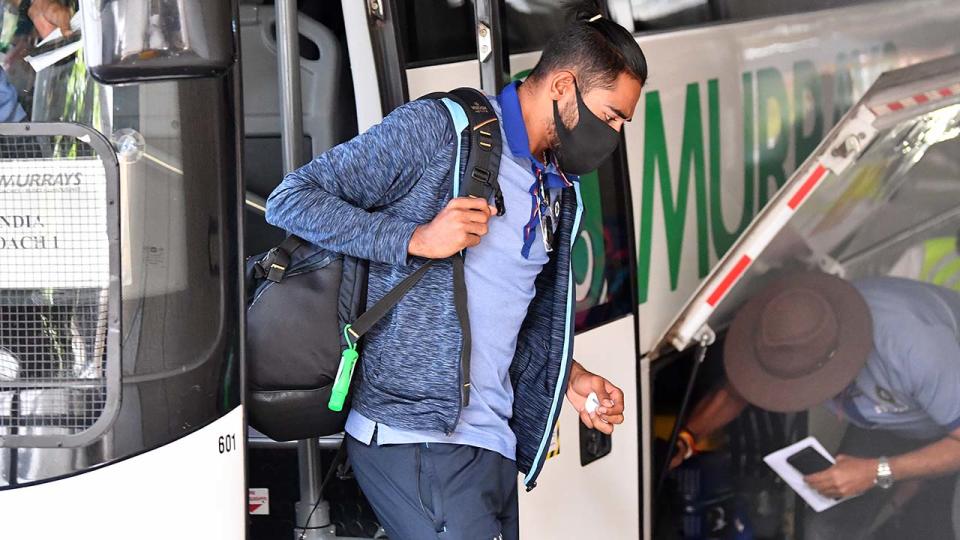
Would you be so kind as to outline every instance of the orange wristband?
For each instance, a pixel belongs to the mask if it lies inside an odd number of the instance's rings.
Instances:
[[[691,432],[685,429],[681,429],[678,434],[678,439],[683,441],[687,447],[687,451],[683,457],[684,460],[689,458],[697,453],[696,447],[695,440]]]

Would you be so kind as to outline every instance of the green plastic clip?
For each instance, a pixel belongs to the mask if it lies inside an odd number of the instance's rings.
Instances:
[[[350,339],[349,332],[351,325],[346,325],[344,329],[344,334],[349,347],[342,352],[341,358],[330,399],[328,403],[328,408],[333,411],[337,412],[342,411],[347,396],[349,392],[354,369],[359,358],[359,354],[357,350],[357,344]]]

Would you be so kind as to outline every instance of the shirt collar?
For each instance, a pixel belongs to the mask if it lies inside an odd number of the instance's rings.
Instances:
[[[529,141],[517,92],[520,82],[514,81],[505,86],[498,97],[502,115],[503,127],[510,150],[515,156],[526,157],[536,160],[529,150]]]

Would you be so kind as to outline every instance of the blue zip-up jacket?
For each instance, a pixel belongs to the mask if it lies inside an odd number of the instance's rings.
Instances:
[[[420,100],[403,105],[365,133],[330,150],[287,176],[267,200],[266,220],[272,224],[327,249],[370,260],[368,305],[372,305],[424,263],[424,259],[408,256],[407,247],[415,228],[432,220],[452,198],[450,172],[458,145],[457,134],[447,108],[437,100]],[[440,260],[385,318],[366,334],[360,370],[361,380],[351,403],[359,412],[371,420],[400,429],[453,432],[461,411],[460,356],[462,337],[454,305],[452,263]],[[582,210],[578,183],[562,191],[555,249],[536,280],[536,293],[520,331],[510,374],[515,396],[511,426],[517,437],[517,464],[531,490],[544,462],[552,430],[558,418],[572,360],[574,320],[574,292],[570,255]]]

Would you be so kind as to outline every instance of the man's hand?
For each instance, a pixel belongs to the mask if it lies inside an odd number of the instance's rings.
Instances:
[[[581,421],[588,427],[610,435],[614,431],[614,424],[621,424],[624,420],[624,397],[622,391],[605,379],[586,370],[578,362],[573,362],[568,387],[566,394],[567,398],[580,414]],[[594,413],[587,413],[585,406],[587,398],[592,391],[597,394],[600,405]]]
[[[65,37],[71,34],[70,22],[72,15],[70,8],[55,0],[34,0],[28,10],[28,15],[40,35],[41,39],[45,38],[56,29],[59,28]]]
[[[877,470],[878,460],[857,458],[844,455],[837,455],[835,464],[828,469],[815,474],[805,476],[804,481],[823,496],[838,499],[860,494],[869,490],[874,486]]]
[[[496,214],[496,209],[480,198],[460,197],[451,200],[448,204],[430,223],[417,227],[409,243],[408,250],[410,255],[436,259],[447,258],[464,249],[478,245],[482,236],[488,232],[487,222],[491,216]]]

